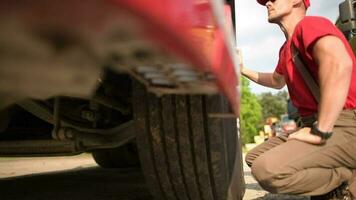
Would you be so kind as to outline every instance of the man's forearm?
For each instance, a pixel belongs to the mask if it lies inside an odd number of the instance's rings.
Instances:
[[[261,85],[272,88],[279,89],[283,87],[284,85],[285,84],[278,83],[274,80],[273,73],[263,73],[254,71],[249,69],[243,68],[241,71],[242,75],[243,75],[254,82]]]

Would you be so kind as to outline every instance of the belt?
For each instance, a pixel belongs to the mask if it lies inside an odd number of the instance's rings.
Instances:
[[[311,127],[313,123],[317,120],[317,114],[313,114],[313,115],[302,117],[301,116],[302,127]]]

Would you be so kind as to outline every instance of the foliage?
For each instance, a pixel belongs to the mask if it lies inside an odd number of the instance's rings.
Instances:
[[[287,103],[288,93],[285,91],[281,91],[274,95],[270,92],[266,93],[263,93],[258,96],[258,100],[260,104],[262,107],[262,111],[263,119],[265,120],[269,117],[275,117],[280,118],[281,115],[287,113]]]
[[[241,81],[242,82],[241,95],[241,110],[240,117],[241,121],[240,123],[241,127],[242,139],[244,144],[253,142],[254,135],[258,135],[259,125],[261,124],[262,116],[262,112],[261,107],[256,96],[252,93],[251,92],[249,86],[249,81],[245,78],[243,77]]]

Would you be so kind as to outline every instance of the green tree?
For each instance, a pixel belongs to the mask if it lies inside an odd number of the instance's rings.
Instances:
[[[240,120],[242,140],[244,144],[253,142],[254,135],[258,135],[258,133],[262,118],[262,110],[257,98],[253,93],[251,93],[249,86],[249,81],[245,78],[243,77],[241,81],[242,82],[241,95],[241,111],[240,116],[241,122]]]
[[[259,102],[262,107],[263,120],[264,119],[265,120],[269,117],[275,117],[279,118],[280,116],[281,115],[286,113],[287,111],[287,102],[288,94],[286,91],[282,91],[275,94],[270,93],[272,92],[264,93],[260,94],[258,97]]]

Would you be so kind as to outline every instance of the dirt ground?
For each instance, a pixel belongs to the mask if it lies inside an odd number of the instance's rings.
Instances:
[[[0,158],[0,196],[1,200],[49,200],[75,199],[98,200],[111,200],[115,199],[126,200],[152,200],[146,187],[143,176],[140,169],[123,169],[119,170],[113,169],[102,169],[97,166],[89,153],[76,156],[65,157],[23,158]],[[260,188],[252,176],[249,168],[245,166],[245,171],[246,191],[244,200],[307,200],[310,198],[280,195],[272,195]]]
[[[152,200],[146,187],[141,171],[137,168],[125,169],[103,169],[97,166],[90,154],[83,154],[78,156],[64,157],[21,158],[0,158],[0,199],[3,200],[115,200]]]

